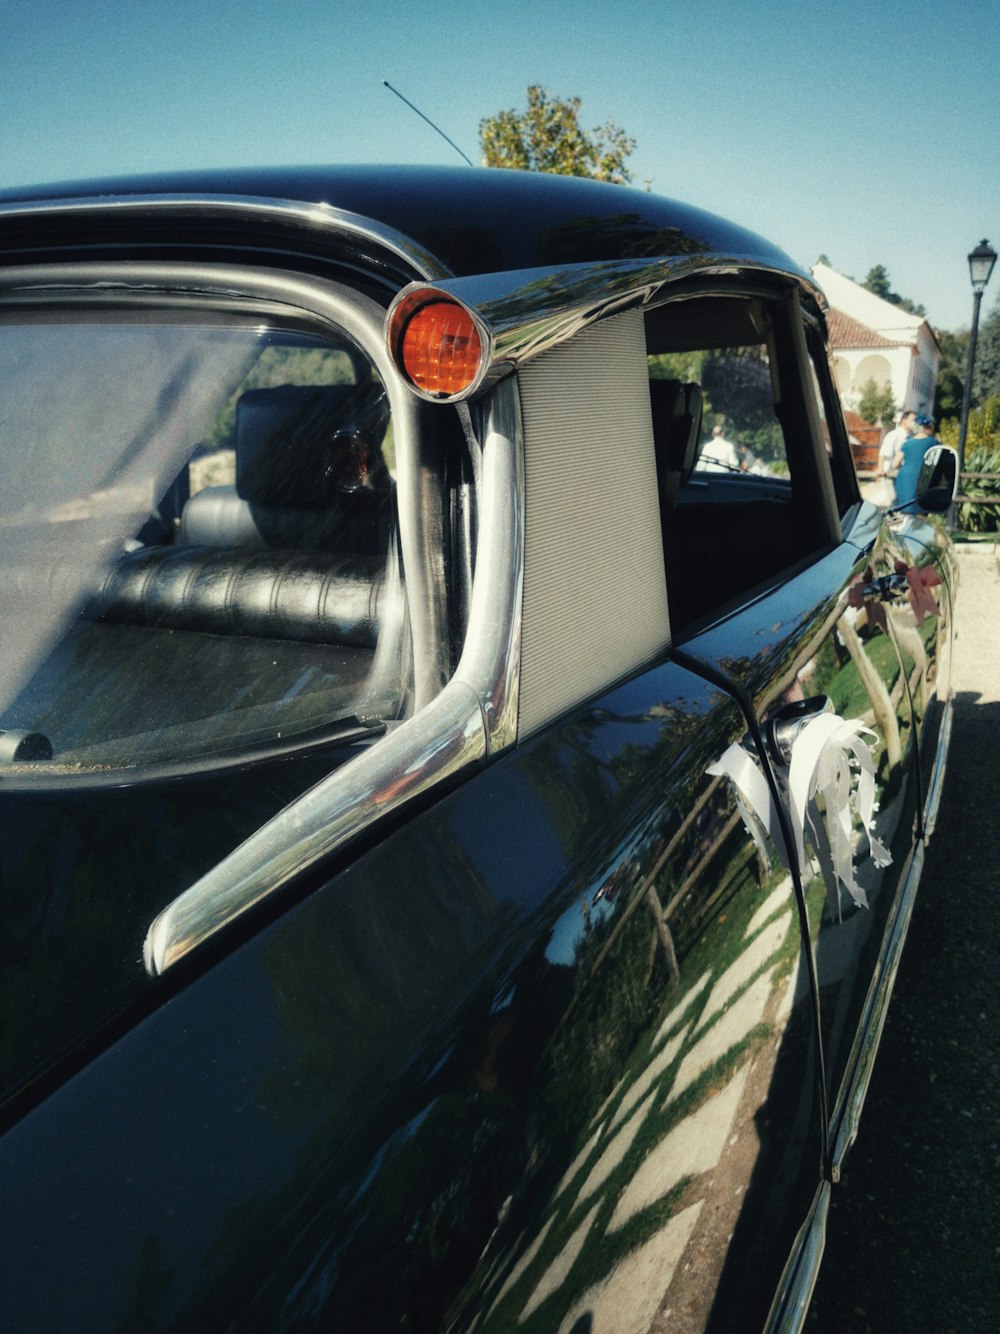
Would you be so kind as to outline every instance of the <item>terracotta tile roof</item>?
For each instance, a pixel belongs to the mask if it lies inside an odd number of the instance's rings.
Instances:
[[[842,312],[831,308],[828,319],[831,347],[836,348],[890,347],[910,344],[908,340],[891,340]]]

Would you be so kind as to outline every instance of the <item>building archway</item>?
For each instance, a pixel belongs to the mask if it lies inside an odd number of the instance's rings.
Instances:
[[[873,380],[878,388],[883,389],[891,386],[891,365],[886,357],[878,354],[868,354],[861,360],[855,370],[852,388],[860,394],[869,380]]]
[[[842,397],[850,392],[851,385],[851,374],[849,364],[846,359],[840,356],[833,356],[831,364],[835,384],[838,394]]]

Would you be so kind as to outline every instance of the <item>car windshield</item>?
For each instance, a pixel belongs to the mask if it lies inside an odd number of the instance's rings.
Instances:
[[[370,359],[346,336],[282,328],[269,321],[174,310],[82,313],[71,308],[14,313],[0,327],[0,773],[55,776],[209,762],[348,732],[356,735],[402,715],[408,704],[406,622],[396,547],[393,437],[386,391]]]

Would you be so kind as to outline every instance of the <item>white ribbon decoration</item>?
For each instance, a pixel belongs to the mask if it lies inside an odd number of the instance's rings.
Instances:
[[[709,775],[730,778],[737,806],[746,827],[752,838],[765,866],[770,864],[771,860],[766,841],[768,836],[779,853],[783,865],[788,869],[784,853],[784,846],[776,811],[767,782],[757,763],[738,741],[730,746],[720,759],[706,770]]]
[[[872,859],[880,869],[892,864],[891,854],[872,832],[875,804],[875,775],[872,754],[864,738],[877,735],[858,720],[823,713],[804,723],[792,745],[789,764],[776,768],[777,781],[787,795],[795,846],[794,853],[804,885],[812,877],[806,839],[814,852],[832,905],[840,911],[840,884],[857,906],[868,908],[867,895],[855,876],[853,848],[854,812],[860,820]],[[769,835],[785,869],[789,868],[773,798],[758,761],[736,742],[706,771],[713,776],[726,776],[732,783],[739,812],[765,862],[769,860],[764,835]],[[852,758],[857,769],[856,785],[851,772]],[[820,810],[816,797],[822,797],[824,811]]]

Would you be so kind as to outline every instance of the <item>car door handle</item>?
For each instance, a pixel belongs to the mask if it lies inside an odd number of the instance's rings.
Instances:
[[[889,575],[882,576],[857,586],[863,601],[874,601],[887,602],[895,600],[903,596],[909,592],[909,582],[905,574],[894,573]]]
[[[772,760],[780,766],[787,766],[790,762],[793,745],[805,726],[815,718],[825,713],[833,714],[835,710],[832,699],[826,695],[818,695],[789,703],[774,711],[764,722],[762,729],[767,749]]]

